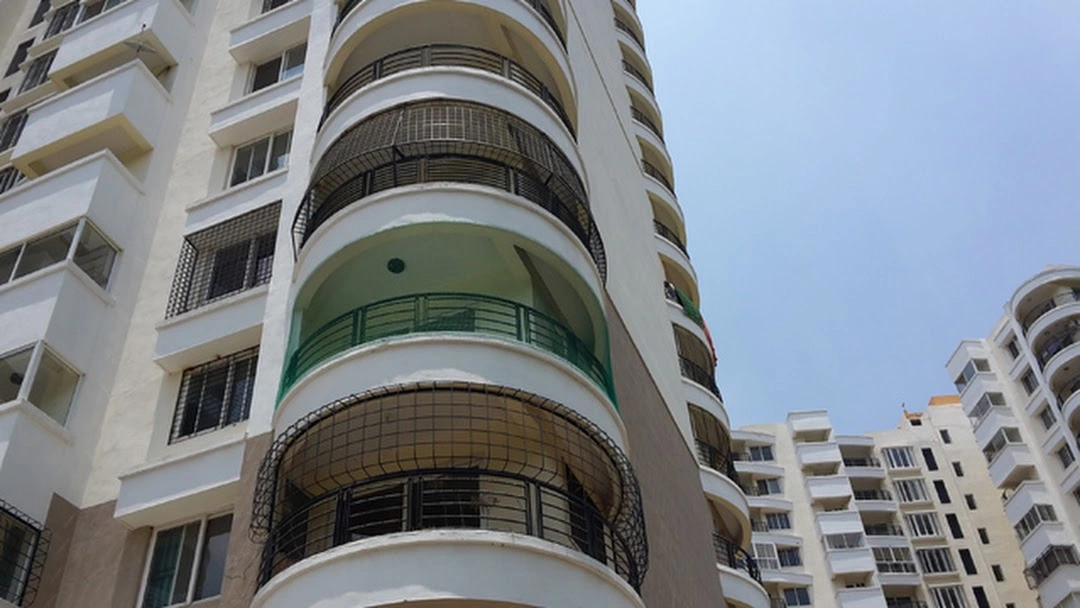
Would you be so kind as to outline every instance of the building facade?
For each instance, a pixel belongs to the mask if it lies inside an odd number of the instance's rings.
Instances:
[[[979,450],[975,434],[957,397],[935,397],[922,413],[905,415],[896,429],[860,435],[837,435],[825,410],[792,412],[785,423],[742,427],[734,433],[737,469],[746,489],[751,510],[753,550],[769,593],[789,605],[824,608],[1018,608],[1037,605],[1037,597],[1023,577],[1024,559]]]
[[[90,0],[4,0],[0,10],[0,348],[0,600],[34,607],[297,606],[653,606],[762,608],[771,604],[750,549],[750,511],[733,466],[728,416],[714,378],[715,357],[705,327],[651,73],[633,0]]]
[[[988,464],[990,475],[1003,500],[1009,524],[1016,528],[1031,585],[1037,589],[1044,608],[1074,608],[1080,605],[1080,557],[1077,550],[1080,532],[1080,469],[1076,463],[1077,438],[1080,433],[1080,323],[1080,266],[1052,266],[1023,283],[1006,303],[1004,313],[986,339],[962,341],[946,365],[961,395],[964,408],[973,421],[976,438]]]

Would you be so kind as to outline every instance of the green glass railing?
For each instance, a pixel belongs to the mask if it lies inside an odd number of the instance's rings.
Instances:
[[[610,372],[586,344],[558,321],[538,311],[513,301],[491,296],[459,293],[431,293],[396,297],[354,309],[326,323],[304,340],[287,359],[279,399],[308,372],[330,358],[370,342],[423,333],[443,333],[476,334],[526,344],[552,354],[570,363],[594,381],[615,404],[614,386]]]

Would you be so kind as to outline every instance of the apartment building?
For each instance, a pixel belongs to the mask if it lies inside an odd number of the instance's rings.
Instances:
[[[836,435],[826,411],[792,411],[784,423],[743,427],[733,433],[736,468],[747,492],[751,515],[753,553],[769,593],[789,606],[828,608],[1018,608],[1038,605],[1023,575],[1024,564],[1018,541],[1007,521],[998,492],[983,462],[974,432],[957,396],[934,397],[922,413],[905,413],[896,429],[859,435]]]
[[[1014,527],[1020,540],[1029,583],[1037,589],[1043,608],[1074,608],[1080,605],[1080,556],[1077,549],[1080,532],[1080,468],[1076,465],[1077,437],[1080,432],[1080,322],[1080,266],[1052,266],[1023,283],[1006,303],[1004,313],[986,338],[961,342],[946,366],[960,393],[964,409],[973,421],[976,439],[985,457],[992,480],[1001,495],[1010,526]]]
[[[732,463],[728,415],[714,377],[715,357],[699,311],[700,299],[640,22],[632,0],[3,0],[0,11],[0,350],[0,600],[17,606],[104,607],[494,606],[760,608],[771,605],[752,554],[750,512]]]

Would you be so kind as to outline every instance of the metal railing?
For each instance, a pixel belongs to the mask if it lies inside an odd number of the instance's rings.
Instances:
[[[552,13],[543,0],[520,0],[537,12],[543,21],[548,25],[560,42],[565,49],[566,44],[565,37],[562,31],[559,27]],[[334,27],[335,32],[340,24],[355,8],[366,0],[349,0],[340,8]]]
[[[42,577],[51,534],[42,524],[5,501],[0,500],[0,528],[4,533],[4,550],[0,555],[0,569],[4,574],[3,585],[0,589],[0,599],[16,606],[32,606],[36,598]]]
[[[716,558],[719,564],[730,568],[744,571],[756,582],[761,583],[762,581],[759,567],[754,557],[732,540],[713,532],[713,542]]]
[[[705,466],[723,474],[733,481],[737,486],[739,483],[739,477],[729,453],[699,439],[695,439],[695,443],[700,463]]]
[[[866,500],[889,501],[893,500],[891,493],[889,491],[881,489],[875,489],[871,490],[854,490],[853,495],[855,500]]]
[[[1070,545],[1051,545],[1040,554],[1024,572],[1029,585],[1033,589],[1040,585],[1060,567],[1070,565],[1080,565],[1080,555],[1075,547]]]
[[[722,396],[715,380],[714,375],[701,366],[682,355],[679,356],[680,369],[682,376],[703,386],[719,399],[723,401]]]
[[[652,93],[654,93],[653,87],[648,78],[637,68],[626,60],[623,60],[623,67],[625,72],[633,78],[640,82],[642,85]]]
[[[636,588],[640,587],[643,573],[620,533],[582,489],[573,490],[538,481],[523,475],[477,469],[437,469],[390,474],[353,484],[309,502],[273,527],[264,549],[259,581],[260,586],[289,566],[312,556],[354,541],[401,532],[437,529],[476,529],[521,534],[543,539],[585,554],[605,564]]]
[[[677,247],[682,253],[689,257],[689,255],[685,245],[677,234],[670,228],[658,220],[654,219],[653,222],[655,233],[667,240]]]
[[[864,531],[867,536],[904,536],[905,534],[903,528],[899,525],[892,523],[886,523],[882,524],[869,524],[864,526]]]
[[[631,106],[631,113],[633,120],[640,123],[652,132],[663,142],[663,136],[658,126],[645,114],[640,110],[635,107]]]
[[[645,46],[643,42],[636,32],[628,25],[616,17],[614,20],[615,28],[627,34],[630,38],[634,40],[641,49],[644,50]]]
[[[925,601],[921,600],[906,598],[886,598],[886,608],[929,608],[929,604]]]
[[[611,375],[606,367],[584,342],[556,320],[538,311],[516,302],[492,296],[461,293],[427,293],[402,296],[379,301],[347,312],[321,326],[303,341],[289,357],[282,378],[281,395],[319,364],[337,355],[371,342],[425,333],[459,333],[476,334],[527,344],[565,360],[594,381],[615,403],[615,393]]]
[[[879,573],[892,574],[914,574],[918,572],[916,564],[912,561],[906,562],[884,561],[878,561],[875,566]]]
[[[1059,408],[1063,408],[1066,401],[1075,393],[1080,390],[1080,376],[1077,376],[1058,391],[1056,395],[1059,403]]]
[[[1073,287],[1071,291],[1057,294],[1040,302],[1031,310],[1025,315],[1021,323],[1023,329],[1025,334],[1035,322],[1044,315],[1057,308],[1075,302],[1080,302],[1080,287]]]
[[[648,161],[642,160],[642,169],[645,174],[655,179],[663,185],[673,194],[675,190],[673,185],[663,173]]]
[[[843,458],[843,464],[847,467],[868,467],[881,468],[882,466],[880,461],[876,458],[872,457],[866,458]]]
[[[353,94],[372,83],[395,74],[428,67],[465,67],[498,75],[527,89],[540,99],[556,113],[573,136],[575,131],[569,116],[561,103],[554,93],[536,77],[522,66],[509,58],[494,52],[474,46],[451,44],[432,44],[404,49],[380,58],[360,69],[341,84],[327,100],[320,126],[334,110]]]
[[[1047,338],[1043,340],[1043,346],[1037,352],[1037,359],[1044,371],[1047,363],[1057,354],[1063,350],[1076,343],[1080,336],[1080,323],[1073,320],[1068,323],[1065,328],[1052,334]]]

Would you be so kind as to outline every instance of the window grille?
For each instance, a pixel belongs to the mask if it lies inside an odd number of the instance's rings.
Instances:
[[[167,316],[172,317],[198,308],[224,298],[269,282],[274,258],[277,226],[280,212],[280,201],[244,214],[185,237],[167,308]]]
[[[10,166],[0,170],[0,195],[12,189],[21,184],[25,179],[25,177],[17,168]]]
[[[45,83],[50,69],[57,52],[55,50],[33,60],[29,66],[19,89],[20,94]]]
[[[259,349],[257,346],[184,371],[177,402],[170,440],[172,442],[211,431],[246,420],[249,416]]]
[[[41,579],[45,559],[49,543],[49,532],[38,522],[5,501],[0,500],[0,598],[17,606],[31,606],[36,596]]]
[[[0,124],[0,153],[14,147],[18,142],[27,119],[27,111],[24,110],[10,116]]]

